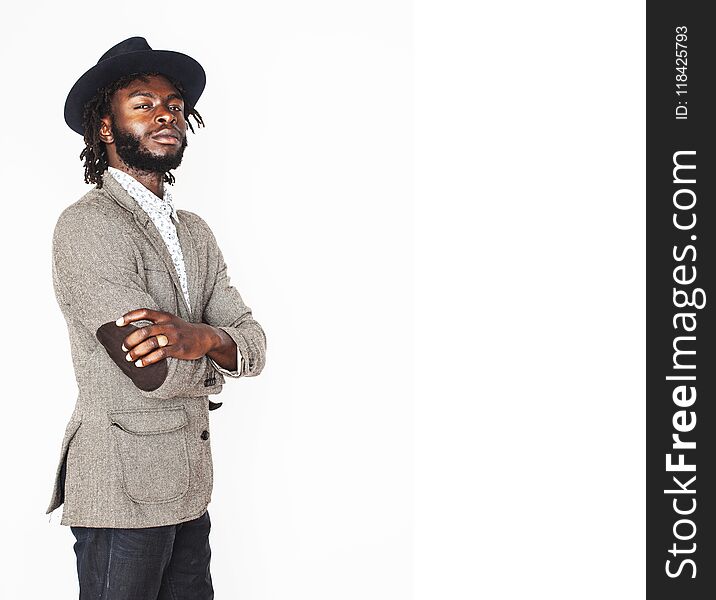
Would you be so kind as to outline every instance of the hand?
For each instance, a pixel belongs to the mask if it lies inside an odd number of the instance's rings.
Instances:
[[[143,308],[131,311],[118,319],[115,323],[120,327],[139,320],[150,320],[153,324],[136,329],[124,338],[122,348],[127,354],[127,360],[134,361],[137,367],[147,366],[171,356],[182,360],[193,360],[201,358],[213,349],[216,339],[212,328],[205,324],[188,322],[171,313]]]

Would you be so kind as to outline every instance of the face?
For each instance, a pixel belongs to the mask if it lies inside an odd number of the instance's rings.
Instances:
[[[187,143],[186,131],[187,127],[184,115],[184,102],[178,90],[163,76],[149,76],[144,79],[136,79],[127,87],[116,91],[111,101],[111,114],[103,117],[100,137],[106,144],[110,166],[117,160],[138,171],[154,173],[163,173],[177,168],[181,163]]]

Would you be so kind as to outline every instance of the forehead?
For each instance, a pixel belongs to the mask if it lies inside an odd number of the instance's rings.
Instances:
[[[156,96],[160,98],[168,98],[173,97],[183,99],[180,93],[172,83],[164,76],[160,75],[154,75],[136,79],[131,82],[125,87],[118,90],[114,93],[113,101],[127,101],[135,97],[144,92],[149,96]]]

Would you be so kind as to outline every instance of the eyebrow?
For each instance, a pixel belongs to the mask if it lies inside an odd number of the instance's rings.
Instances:
[[[152,92],[144,91],[136,91],[128,94],[128,99],[138,96],[143,96],[153,98],[157,98],[158,96]],[[184,101],[181,95],[177,93],[172,93],[167,96],[167,100],[178,99]]]

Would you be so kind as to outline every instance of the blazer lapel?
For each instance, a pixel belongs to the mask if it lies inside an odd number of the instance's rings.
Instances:
[[[199,288],[197,247],[192,237],[189,229],[177,211],[178,220],[172,219],[175,224],[178,238],[184,260],[187,279],[187,283],[191,308],[192,322],[201,322],[201,315],[196,314],[199,309]]]
[[[150,217],[131,196],[112,176],[109,172],[105,171],[102,175],[103,179],[103,189],[107,190],[114,200],[132,213],[140,231],[142,231],[164,263],[170,276],[185,313],[191,315],[190,319],[194,318],[197,293],[196,287],[197,281],[197,258],[188,229],[181,221],[177,228],[177,234],[184,258],[187,277],[191,307],[187,307],[175,265],[163,239]]]

